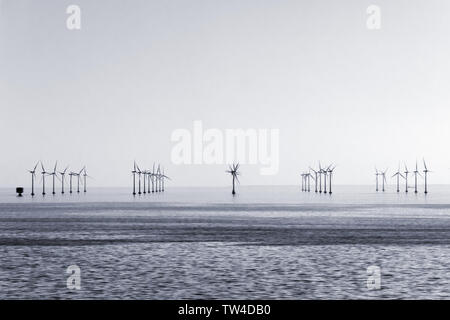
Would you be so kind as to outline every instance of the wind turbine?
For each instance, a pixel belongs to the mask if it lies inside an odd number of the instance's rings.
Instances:
[[[145,171],[142,171],[143,177],[143,194],[146,194],[146,184],[147,174],[148,174],[147,170],[143,170]]]
[[[376,178],[376,192],[377,192],[379,191],[378,184],[379,186],[378,181],[378,176],[382,174],[381,173],[380,174],[375,166],[375,168],[376,174],[375,172]]]
[[[135,176],[137,172],[137,168],[136,168],[137,166],[135,161],[134,164],[134,168],[132,172],[133,176],[133,193],[131,194],[136,195],[136,191],[135,184],[136,186],[135,180]]]
[[[226,172],[231,174],[232,176],[232,194],[235,195],[235,180],[239,183],[238,175],[240,175],[240,172],[238,171],[239,167],[239,163],[237,163],[229,166],[229,170],[226,171]]]
[[[397,192],[400,192],[399,185],[400,181],[400,177],[406,178],[401,174],[400,169],[400,165],[398,169],[398,171],[391,177],[395,177],[396,175],[397,179]]]
[[[151,185],[152,173],[149,169],[147,172],[147,180],[148,178],[147,185],[147,189],[148,187],[147,193],[150,194],[151,192]]]
[[[38,161],[35,166],[32,170],[29,170],[29,173],[31,173],[32,179],[31,190],[32,188],[31,192],[31,196],[34,196],[35,195],[34,190],[34,181],[36,177],[36,174],[35,174],[37,166],[38,166],[39,162],[40,161]]]
[[[427,184],[427,176],[428,172],[430,172],[427,168],[424,158],[423,160],[424,167],[425,169],[423,170],[424,174],[425,189],[424,193],[426,194],[428,193]]]
[[[404,164],[405,168],[405,172],[404,170],[405,178],[405,192],[408,193],[408,176],[409,172],[407,167],[406,164],[406,163]]]
[[[318,192],[317,185],[318,172],[310,167],[309,166],[310,170],[311,170],[315,173],[315,177],[313,178],[315,182],[315,193],[316,193]]]
[[[162,174],[163,180],[164,178],[170,180],[171,180],[170,177],[166,176],[164,172],[164,167],[163,169]],[[163,181],[163,193],[164,191],[164,180]]]
[[[152,192],[153,194],[155,191],[156,178],[155,169],[155,163],[153,163],[152,171],[151,176]]]
[[[307,184],[308,188],[307,186],[307,191],[310,192],[310,179],[312,176],[309,171],[306,175],[307,180]]]
[[[70,186],[70,188],[69,191],[71,195],[73,191],[72,190],[72,180],[73,176],[77,176],[75,175],[77,174],[71,171],[69,174],[69,176],[70,182],[69,180]]]
[[[161,169],[160,164],[158,164],[157,173],[157,177],[156,175],[157,181],[157,192],[161,192]]]
[[[83,172],[84,184],[84,193],[88,192],[87,191],[87,186],[86,179],[87,177],[91,178],[87,173],[85,165],[82,170],[84,173]]]
[[[329,174],[329,194],[332,194],[332,175],[334,170],[336,166],[333,166],[330,170],[331,164],[327,171]]]
[[[63,170],[65,171],[59,172],[61,176],[62,188],[62,189],[61,193],[64,194],[64,186],[65,174],[68,168],[68,166]]]
[[[323,172],[323,169],[322,169],[319,161],[319,172],[318,170],[319,176],[319,193],[322,193],[322,180],[321,176]]]
[[[382,191],[385,192],[385,183],[387,183],[386,176],[385,176],[388,169],[387,169],[383,172],[381,172],[382,178]]]
[[[302,192],[305,191],[305,187],[304,186],[305,182],[304,173],[299,174],[301,175],[302,182],[301,189]]]
[[[417,193],[418,192],[417,187],[417,175],[421,175],[419,171],[418,170],[417,160],[416,159],[416,164],[415,171],[413,171],[415,178],[415,191],[413,192]]]
[[[329,165],[329,167],[324,169],[323,171],[324,177],[324,192],[326,195],[327,191],[327,179],[326,181],[328,169],[331,167]]]
[[[81,173],[83,172],[84,168],[82,169],[77,173],[74,174],[77,176],[77,193],[80,193],[80,187]]]
[[[56,172],[57,166],[57,161],[56,161],[53,172],[47,174],[51,176],[52,176],[52,194],[54,195],[56,194],[55,189],[55,176],[57,179],[57,170]]]
[[[42,170],[41,175],[42,173],[42,180],[43,184],[42,195],[43,195],[47,194],[45,192],[45,176],[47,173],[44,168],[42,161],[41,162],[41,166]]]
[[[138,185],[138,193],[140,196],[141,192],[141,175],[142,173],[138,165],[136,165],[137,169],[138,179],[139,184]]]

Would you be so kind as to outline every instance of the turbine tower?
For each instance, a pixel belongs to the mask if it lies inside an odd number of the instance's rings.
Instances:
[[[68,166],[63,170],[65,171],[59,172],[61,176],[62,189],[61,192],[63,195],[64,193],[65,174],[68,168]]]
[[[375,169],[376,173],[375,171],[376,181],[376,192],[380,191],[379,190],[378,176],[382,174],[377,170],[376,166]]]
[[[84,186],[84,193],[88,192],[87,191],[87,185],[86,180],[88,177],[91,178],[87,173],[86,168],[84,165],[82,172],[83,170]]]
[[[413,171],[415,179],[415,191],[413,191],[417,194],[418,193],[417,186],[417,175],[421,175],[419,171],[418,170],[417,159],[416,162],[416,166],[414,171]]]
[[[330,169],[329,167],[327,171],[328,171],[329,175],[329,194],[332,194],[332,175],[334,170],[336,166],[334,166]]]
[[[152,171],[151,176],[152,192],[153,194],[155,191],[156,178],[155,167],[155,163],[153,163]]]
[[[323,171],[324,177],[324,192],[326,195],[327,191],[327,174],[328,170],[330,167],[329,165],[329,167],[324,169]]]
[[[315,173],[315,177],[313,178],[315,183],[315,193],[316,193],[318,192],[317,185],[318,172],[310,167],[310,171],[311,170]]]
[[[56,172],[57,166],[57,161],[56,161],[53,172],[49,173],[50,176],[52,176],[52,194],[54,195],[56,194],[55,189],[55,179],[57,176],[57,170]]]
[[[157,191],[160,192],[161,192],[161,169],[160,164],[158,164],[157,175],[157,182],[158,180],[157,187]]]
[[[44,168],[42,161],[41,162],[41,166],[42,170],[41,175],[42,173],[42,180],[43,184],[42,187],[43,187],[42,191],[42,195],[43,195],[47,194],[45,192],[45,176],[47,173]]]
[[[136,195],[136,187],[135,189],[136,181],[135,176],[137,172],[136,166],[137,168],[136,162],[134,162],[134,168],[132,172],[133,176],[133,193],[131,194]]]
[[[395,177],[396,175],[397,179],[397,193],[400,192],[399,186],[400,182],[400,177],[406,178],[401,174],[400,169],[400,165],[398,169],[398,171],[391,177]]]
[[[238,175],[240,175],[240,172],[238,171],[239,167],[239,163],[237,163],[229,166],[229,170],[226,171],[226,172],[231,174],[232,176],[232,194],[235,195],[235,180],[239,183]]]
[[[31,187],[31,196],[34,196],[35,195],[34,190],[34,183],[36,176],[36,169],[39,163],[38,161],[35,166],[32,170],[29,170],[29,173],[31,173],[31,178],[32,176],[31,182],[32,180]]]
[[[323,169],[322,169],[319,161],[319,172],[318,170],[319,176],[319,193],[322,193],[322,180],[321,176],[323,172]]]
[[[406,163],[404,164],[405,168],[404,175],[405,173],[405,192],[408,193],[408,176],[409,172],[407,167],[406,164]]]
[[[312,176],[309,171],[306,175],[307,181],[307,191],[310,192],[310,179]]]
[[[137,169],[138,179],[138,193],[140,196],[141,192],[141,175],[142,173],[138,165],[136,165]]]
[[[75,175],[77,174],[71,171],[69,174],[69,181],[70,187],[69,191],[71,195],[73,191],[72,184],[73,176],[77,176]]]
[[[430,171],[428,170],[424,159],[423,160],[424,168],[423,173],[424,171],[424,179],[425,189],[424,193],[426,194],[428,193],[427,182],[427,175]]]
[[[147,180],[148,178],[147,185],[147,190],[148,188],[147,193],[150,194],[151,192],[151,181],[152,177],[151,179],[152,172],[149,170],[148,169]]]
[[[142,171],[143,177],[143,194],[146,194],[146,184],[147,174],[148,174],[147,170],[143,170],[145,171]]]
[[[385,192],[385,183],[387,183],[386,177],[387,169],[383,172],[381,172],[382,178],[382,191]]]
[[[77,173],[74,174],[77,176],[77,193],[80,193],[80,187],[81,173],[83,172],[84,168],[82,169]]]

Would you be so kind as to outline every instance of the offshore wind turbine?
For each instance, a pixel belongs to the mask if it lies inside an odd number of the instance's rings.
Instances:
[[[77,176],[75,175],[77,174],[71,171],[69,174],[69,181],[70,187],[69,191],[71,195],[73,191],[72,187],[72,184],[73,176]]]
[[[382,178],[382,191],[385,192],[385,183],[387,183],[386,177],[387,169],[383,172],[381,172]]]
[[[315,183],[315,193],[317,193],[318,192],[317,185],[318,172],[310,167],[309,166],[310,170],[311,170],[315,173],[315,177],[313,178]]]
[[[65,171],[59,172],[61,176],[61,180],[62,186],[61,193],[64,194],[65,175],[68,168],[68,166],[63,170]]]
[[[311,175],[309,171],[306,175],[307,181],[307,191],[310,192],[310,181]]]
[[[326,177],[327,179],[327,172],[329,171],[327,171],[329,167],[327,169],[326,167],[323,171],[324,177],[324,192],[326,195],[327,191],[327,182]]]
[[[150,194],[151,192],[151,185],[152,173],[149,169],[147,172],[147,180],[148,178],[147,185],[147,190],[148,188],[147,193]]]
[[[74,174],[77,176],[77,193],[80,193],[80,187],[81,173],[83,172],[84,168],[82,169],[77,173]]]
[[[146,184],[147,174],[148,174],[147,170],[143,170],[145,171],[142,171],[143,177],[143,194],[146,194]]]
[[[162,174],[163,179],[163,183],[162,187],[163,185],[163,190],[162,190],[164,193],[164,179],[172,180],[169,178],[171,177],[166,176],[164,172],[164,168],[163,167]]]
[[[304,173],[299,174],[301,175],[302,182],[301,186],[301,190],[303,193],[304,189],[305,180],[304,177]]]
[[[379,190],[378,176],[382,174],[377,170],[376,166],[375,168],[376,184],[376,192],[380,191]]]
[[[321,176],[323,172],[323,169],[322,169],[319,161],[319,172],[318,170],[319,176],[319,193],[322,193],[322,180]]]
[[[45,176],[47,173],[44,168],[42,161],[41,162],[41,166],[42,170],[41,175],[42,173],[42,181],[43,183],[42,188],[43,186],[42,191],[42,195],[43,195],[47,194],[45,192]]]
[[[137,166],[135,160],[134,163],[134,169],[132,170],[133,178],[133,193],[131,194],[136,195],[136,190],[135,186],[136,186],[135,176],[137,172],[137,168],[136,168]]]
[[[141,175],[142,173],[138,165],[136,165],[138,177],[138,193],[140,196],[141,192]]]
[[[235,195],[235,180],[239,183],[238,175],[240,175],[240,172],[238,171],[239,167],[239,163],[237,163],[229,166],[229,170],[226,171],[226,172],[231,174],[232,176],[232,194]]]
[[[92,178],[87,174],[86,167],[85,165],[82,170],[83,171],[84,185],[83,183],[84,187],[84,193],[88,192],[87,191],[87,183],[86,181],[87,177]]]
[[[160,164],[158,164],[157,173],[157,191],[160,192],[161,192],[161,168]]]
[[[152,192],[153,194],[155,191],[156,178],[155,169],[155,163],[153,163],[152,171],[151,176]]]
[[[427,184],[427,175],[430,171],[428,170],[424,159],[423,160],[424,168],[423,173],[424,171],[424,179],[425,189],[424,193],[426,194],[428,193]]]
[[[417,159],[416,162],[416,166],[414,171],[413,171],[415,178],[415,191],[413,192],[418,193],[417,186],[417,175],[421,175],[419,171],[418,170]]]
[[[400,165],[398,169],[398,171],[391,177],[395,177],[396,175],[397,179],[397,192],[400,192],[399,186],[400,182],[400,177],[406,178],[401,174],[400,169]]]
[[[36,176],[35,171],[36,173],[36,169],[39,163],[39,161],[38,161],[35,166],[32,170],[29,170],[29,173],[31,173],[31,178],[32,176],[31,182],[32,180],[31,187],[31,196],[34,196],[35,195],[34,190],[34,183]]]
[[[57,179],[57,170],[56,172],[57,166],[57,161],[56,161],[53,172],[47,174],[51,176],[52,176],[52,194],[54,195],[56,194],[55,189],[55,176]]]
[[[405,173],[405,192],[408,193],[408,176],[409,172],[407,167],[406,164],[406,163],[404,164],[405,168],[404,175]]]
[[[330,170],[331,164],[330,166],[327,171],[328,171],[329,175],[329,194],[332,194],[332,175],[334,170],[336,166],[333,166]]]

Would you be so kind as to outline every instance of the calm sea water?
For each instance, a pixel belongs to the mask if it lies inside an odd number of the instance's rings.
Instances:
[[[87,194],[55,195],[16,198],[10,190],[0,190],[0,299],[192,299],[196,298],[225,299],[363,299],[450,298],[450,186],[431,186],[430,194],[376,193],[369,187],[336,187],[333,195],[302,193],[298,187],[238,187],[238,195],[232,198],[229,188],[170,188],[163,194],[152,194],[133,197],[128,189],[90,189]],[[66,286],[66,267],[77,264],[81,270],[81,290],[71,291]],[[381,267],[381,289],[367,290],[367,266]]]

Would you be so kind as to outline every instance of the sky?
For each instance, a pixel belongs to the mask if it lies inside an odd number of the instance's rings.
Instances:
[[[279,171],[272,175],[260,175],[260,165],[242,165],[241,185],[291,185],[300,183],[300,173],[319,162],[336,165],[335,184],[373,184],[375,179],[373,168],[388,169],[389,178],[401,163],[406,162],[410,169],[424,158],[432,172],[429,183],[450,183],[450,148],[446,147],[450,136],[450,2],[443,0],[419,1],[301,0],[170,0],[166,1],[0,0],[0,187],[27,186],[31,183],[28,171],[40,159],[49,170],[58,159],[59,166],[79,171],[85,164],[93,186],[130,186],[133,161],[137,161],[142,169],[151,167],[154,162],[163,164],[173,186],[224,186],[230,184],[230,177],[225,174],[227,164],[175,164],[170,156],[175,144],[170,138],[176,129],[193,130],[194,121],[201,121],[204,128],[227,129],[279,129]],[[81,30],[68,30],[66,7],[74,4],[81,8]],[[367,28],[367,8],[376,4],[381,10],[381,29],[372,31]]]

